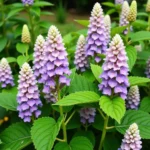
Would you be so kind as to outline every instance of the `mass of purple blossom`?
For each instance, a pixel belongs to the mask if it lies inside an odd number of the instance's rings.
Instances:
[[[97,63],[100,62],[101,59],[100,58],[98,55],[99,54],[105,53],[106,49],[107,49],[106,30],[104,22],[104,18],[103,11],[100,4],[97,2],[94,6],[92,12],[91,11],[90,23],[88,27],[88,35],[86,39],[86,53],[88,57],[94,57],[94,58]]]
[[[112,40],[109,47],[106,52],[106,56],[105,61],[102,67],[103,71],[103,72],[100,76],[101,80],[102,78],[102,82],[99,86],[100,91],[101,90],[103,94],[111,96],[112,95],[117,95],[123,98],[124,99],[126,99],[127,93],[127,87],[129,86],[128,77],[127,79],[129,69],[128,66],[127,62],[128,58],[127,58],[125,49],[124,44],[121,38],[117,33],[114,38]]]
[[[34,0],[22,0],[22,3],[25,5],[33,5]]]
[[[123,4],[124,0],[115,0],[115,4]]]
[[[132,123],[134,124],[131,124],[129,128],[126,132],[124,136],[124,140],[123,138],[121,146],[118,150],[140,150],[142,149],[142,145],[140,144],[142,144],[141,139],[138,128],[138,125],[136,123]]]
[[[94,108],[82,108],[82,110],[81,108],[79,112],[80,114],[80,122],[84,124],[89,123],[93,123],[95,118],[96,113],[96,109]]]
[[[145,73],[147,78],[150,78],[150,57],[147,61],[147,64]]]
[[[82,72],[86,70],[87,67],[88,69],[89,65],[87,59],[86,53],[85,50],[85,39],[84,35],[80,35],[79,39],[78,39],[75,55],[75,59],[74,64],[76,65],[76,69],[81,71]]]
[[[70,83],[70,79],[65,75],[70,75],[71,71],[69,69],[69,65],[68,61],[67,56],[68,55],[64,46],[61,35],[58,30],[55,26],[51,26],[49,29],[44,46],[44,64],[42,77],[41,81],[44,83],[44,87],[43,92],[46,94],[48,94],[52,92],[58,90],[56,89],[59,85],[59,88],[61,88],[65,85],[67,85],[67,87]]]
[[[31,68],[28,63],[24,63],[21,68],[20,75],[19,74],[18,88],[18,92],[17,97],[18,105],[17,109],[19,112],[19,117],[25,121],[23,122],[30,122],[32,117],[38,118],[41,113],[41,111],[39,109],[42,105],[40,98],[39,92],[36,79]]]
[[[7,59],[3,58],[2,58],[0,62],[0,83],[2,88],[4,88],[8,86],[14,86],[14,79],[13,78],[11,69],[8,63]]]
[[[130,87],[130,88],[127,95],[126,103],[126,107],[129,109],[138,109],[138,107],[140,103],[140,97],[139,90],[138,86],[134,86]]]

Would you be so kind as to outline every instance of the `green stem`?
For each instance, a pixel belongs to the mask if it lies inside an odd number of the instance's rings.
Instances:
[[[65,123],[66,126],[71,119],[72,118],[76,111],[73,111],[73,112],[69,117]]]
[[[148,31],[150,31],[150,12],[148,15]]]
[[[128,45],[128,42],[130,31],[131,24],[129,23],[127,27],[128,33],[127,31],[126,38],[126,42]]]
[[[105,121],[105,117],[106,118],[101,110],[102,109],[98,109],[99,112]]]
[[[30,12],[30,6],[28,6],[27,9],[28,14],[29,18],[29,23],[31,28],[31,32],[32,42],[32,47],[34,44],[35,40],[34,27],[33,18]]]
[[[65,142],[64,139],[62,139],[56,138],[56,140],[61,142]]]
[[[109,117],[107,115],[104,122],[104,125],[102,135],[100,142],[99,149],[97,150],[102,150],[102,149],[104,142],[107,130],[106,128],[108,124]]]
[[[106,127],[107,130],[115,128],[115,126],[109,126],[111,127]]]

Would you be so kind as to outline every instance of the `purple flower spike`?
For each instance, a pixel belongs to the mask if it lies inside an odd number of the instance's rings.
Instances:
[[[105,53],[105,52],[107,48],[106,31],[105,25],[104,22],[104,18],[103,11],[100,4],[97,2],[94,6],[92,12],[91,11],[90,23],[88,27],[88,36],[86,40],[87,44],[86,45],[86,53],[88,57],[94,56],[95,60],[97,63],[100,62],[101,59],[97,56],[98,54]]]
[[[104,18],[104,22],[106,30],[106,36],[107,44],[109,44],[110,40],[111,35],[110,37],[111,29],[111,22],[109,14],[108,16],[107,14]]]
[[[129,90],[128,95],[127,93],[126,107],[129,109],[138,109],[138,108],[140,101],[140,97],[139,90],[138,86],[132,86]]]
[[[123,4],[124,0],[115,0],[115,4]]]
[[[17,97],[18,105],[17,109],[19,112],[19,117],[25,121],[23,122],[29,122],[31,121],[31,117],[34,116],[36,118],[38,118],[41,113],[41,111],[37,108],[42,106],[42,104],[39,97],[40,96],[39,93],[38,86],[36,84],[37,82],[34,75],[32,70],[28,63],[24,63],[22,67],[20,72],[19,79],[18,84],[19,82],[18,89],[18,93]]]
[[[1,87],[4,88],[10,85],[10,86],[14,86],[14,79],[13,78],[11,69],[8,63],[7,59],[3,58],[2,59],[0,63],[0,79]]]
[[[61,35],[58,30],[55,26],[51,26],[48,32],[48,35],[45,42],[44,47],[44,69],[43,67],[44,72],[42,75],[42,82],[44,83],[44,87],[43,91],[46,95],[47,94],[51,93],[51,91],[56,91],[56,87],[58,86],[61,87],[65,85],[67,85],[67,87],[70,83],[70,79],[65,75],[70,75],[71,71],[69,69],[69,65],[68,61],[67,56],[68,55],[64,46]]]
[[[130,8],[128,2],[126,1],[124,1],[122,7],[122,9],[120,17],[120,21],[119,25],[122,26],[126,26],[130,23],[129,22],[127,19],[129,12]],[[127,32],[127,28],[124,32],[124,34],[127,34],[128,30]]]
[[[22,3],[25,5],[33,5],[34,0],[22,0]]]
[[[44,98],[47,100],[47,103],[56,103],[57,99],[58,96],[56,92],[54,93],[45,94]]]
[[[80,118],[81,123],[85,124],[88,123],[93,123],[95,118],[96,113],[96,109],[94,108],[84,108],[80,109],[80,113],[79,111],[80,115],[80,117],[81,119]]]
[[[124,140],[123,138],[121,146],[119,149],[120,150],[140,150],[142,149],[142,145],[140,144],[142,144],[141,139],[139,132],[138,127],[136,123],[133,123],[126,132],[124,136]]]
[[[147,61],[147,64],[145,73],[148,79],[149,77],[150,79],[150,57]]]
[[[114,38],[112,40],[109,47],[106,52],[106,56],[105,61],[102,67],[103,68],[103,72],[100,77],[101,79],[102,77],[102,82],[99,86],[99,89],[103,91],[101,92],[106,95],[116,95],[121,97],[124,99],[126,99],[127,93],[127,87],[129,86],[128,77],[127,79],[129,69],[128,68],[127,60],[128,60],[123,42],[121,38],[117,33]]]
[[[80,35],[80,36],[77,43],[77,48],[75,54],[75,59],[74,64],[76,65],[76,69],[82,71],[80,72],[84,72],[85,71],[87,67],[89,67],[85,51],[85,37],[82,35]]]
[[[33,64],[34,64],[33,68],[34,72],[34,74],[38,80],[41,76],[41,74],[43,74],[44,59],[44,43],[45,41],[42,35],[39,35],[36,40],[34,48],[34,55],[33,53],[34,59]],[[39,82],[40,84],[40,79]]]

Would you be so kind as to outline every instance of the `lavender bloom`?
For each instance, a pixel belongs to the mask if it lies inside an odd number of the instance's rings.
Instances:
[[[129,5],[127,1],[124,1],[122,7],[122,9],[120,17],[120,21],[119,25],[121,26],[125,26],[129,24],[129,21],[127,19],[129,12],[130,8]],[[127,32],[127,28],[124,32],[124,34],[127,34],[128,30]]]
[[[58,30],[55,26],[51,26],[48,32],[48,35],[45,42],[44,47],[44,72],[42,75],[42,82],[44,83],[44,87],[43,92],[47,94],[49,94],[52,90],[54,91],[56,90],[56,86],[63,87],[61,86],[67,85],[67,87],[70,83],[70,79],[68,79],[66,75],[70,75],[69,65],[67,57],[67,53],[64,46],[61,35]]]
[[[103,53],[105,53],[107,47],[106,34],[106,30],[104,22],[104,18],[103,11],[100,4],[97,2],[94,6],[92,12],[91,11],[90,23],[88,27],[89,27],[88,30],[88,36],[86,40],[87,41],[86,48],[86,53],[88,57],[90,56],[94,56],[95,60],[97,63],[100,62],[100,58],[96,55]]]
[[[115,0],[115,4],[123,4],[124,0]]]
[[[80,122],[84,124],[89,123],[93,123],[95,118],[96,113],[96,109],[94,108],[84,108],[80,109],[80,110],[79,114],[80,112],[80,119],[81,117]]]
[[[125,48],[123,42],[121,38],[117,33],[114,38],[112,40],[109,47],[106,52],[106,56],[105,61],[102,67],[103,68],[103,72],[100,77],[101,79],[102,77],[102,82],[99,86],[99,89],[103,91],[101,92],[106,95],[112,95],[114,94],[119,96],[123,98],[124,99],[126,99],[127,91],[127,87],[129,86],[128,77],[127,79],[128,71],[128,66],[127,62],[128,58],[127,59]]]
[[[75,54],[75,59],[74,64],[76,65],[76,69],[81,71],[81,72],[85,71],[85,69],[89,66],[88,63],[85,51],[85,39],[84,35],[80,35],[79,40],[78,38],[77,46]]]
[[[38,80],[40,78],[42,73],[43,73],[44,59],[44,43],[45,41],[42,35],[39,35],[36,40],[34,48],[34,55],[33,53],[34,59],[33,64],[34,64],[33,68],[34,72],[34,74]],[[40,84],[40,79],[39,82]]]
[[[50,102],[54,103],[58,100],[57,99],[58,96],[56,92],[54,93],[45,94],[44,98],[47,100],[47,103],[51,103]]]
[[[22,3],[25,5],[33,5],[34,0],[22,0]]]
[[[133,123],[126,132],[124,136],[124,140],[123,138],[121,146],[119,150],[140,150],[142,149],[142,145],[140,144],[142,144],[141,139],[139,132],[138,127],[136,123]]]
[[[131,86],[127,95],[126,106],[128,109],[138,109],[138,108],[140,101],[140,97],[139,90],[138,86],[132,86],[132,88]]]
[[[40,109],[39,111],[38,108],[38,107],[42,106],[42,104],[39,97],[39,92],[38,88],[36,84],[37,82],[34,75],[32,70],[28,63],[24,63],[21,69],[19,77],[18,93],[17,97],[18,105],[17,109],[19,112],[19,117],[23,119],[25,123],[26,122],[30,122],[31,121],[31,117],[33,116],[37,118],[41,113]]]
[[[106,40],[108,45],[110,41],[110,39],[111,35],[110,37],[111,27],[111,22],[109,14],[108,16],[107,14],[104,18],[104,22],[106,30]]]
[[[14,86],[14,79],[13,78],[11,69],[8,63],[7,59],[3,58],[2,59],[0,63],[0,79],[1,87],[4,88],[10,85],[10,86]]]
[[[149,77],[150,79],[150,57],[147,61],[147,64],[145,73],[148,79]]]

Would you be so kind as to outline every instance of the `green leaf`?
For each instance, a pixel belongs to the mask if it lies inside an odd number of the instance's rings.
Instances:
[[[54,150],[93,150],[93,146],[89,140],[88,138],[80,136],[73,138],[70,143],[69,145],[66,143],[62,143],[60,142],[55,145]]]
[[[70,146],[66,143],[62,142],[60,142],[56,144],[54,148],[54,150],[71,150]]]
[[[86,28],[89,24],[89,20],[75,20],[75,22],[80,23],[78,24],[85,26]]]
[[[127,129],[128,129],[131,124],[136,123],[137,123],[138,126],[140,131],[140,136],[144,139],[150,139],[150,117],[149,113],[139,110],[130,110],[128,111],[127,111],[125,115],[122,119],[121,122],[121,124],[116,123],[116,128],[120,133],[124,134]]]
[[[26,62],[28,61],[29,57],[28,55],[28,57],[20,55],[20,56],[17,57],[17,63],[18,63],[20,67]]]
[[[136,42],[146,40],[150,40],[150,32],[148,31],[140,31],[138,32],[137,32],[130,34],[131,42]]]
[[[102,110],[109,116],[114,119],[118,122],[120,123],[121,118],[124,116],[125,112],[125,102],[122,98],[118,97],[111,99],[110,98],[106,96],[102,96],[100,99],[100,103],[99,103]]]
[[[7,38],[5,37],[0,37],[0,52],[4,49],[7,43]]]
[[[41,9],[38,7],[31,7],[30,12],[31,10],[31,13],[39,17],[40,17],[41,13]]]
[[[98,90],[97,85],[91,82],[83,76],[76,74],[75,73],[71,80],[71,82],[69,88],[69,93],[73,93],[79,91],[93,91],[97,92]]]
[[[41,27],[48,29],[51,25],[51,23],[46,21],[41,21],[41,23],[40,21],[38,25]]]
[[[144,12],[139,12],[138,11],[137,16],[141,16],[148,17],[148,13]]]
[[[136,21],[132,23],[132,26],[136,28],[143,28],[144,29],[148,27],[148,22],[143,20],[136,20]]]
[[[78,131],[78,133],[77,131],[73,137],[83,136],[84,137],[88,138],[89,140],[93,145],[94,147],[95,143],[95,137],[93,132],[91,131]]]
[[[140,77],[130,76],[128,77],[130,85],[130,86],[137,85],[139,85],[143,83],[147,83],[150,82],[150,79],[148,78]]]
[[[11,12],[10,10],[7,16],[6,19],[8,19],[13,16],[15,15],[24,9],[25,8],[14,8],[16,9],[11,9]]]
[[[126,49],[127,54],[128,58],[128,63],[130,71],[131,71],[136,61],[137,56],[137,52],[135,48],[132,46],[127,46]]]
[[[144,97],[141,102],[140,107],[139,109],[142,110],[146,112],[150,112],[150,97]]]
[[[81,137],[76,137],[71,140],[70,144],[71,150],[93,150],[93,146],[91,142],[85,137],[79,136]]]
[[[53,4],[49,2],[43,1],[37,1],[35,2],[34,2],[33,6],[39,7],[52,6],[53,6]]]
[[[100,97],[97,93],[90,91],[81,91],[83,92],[78,92],[70,94],[67,96],[61,99],[61,100],[54,104],[54,105],[67,106],[80,104],[89,103],[98,102]]]
[[[123,33],[123,31],[128,27],[126,26],[122,26],[118,27],[115,27],[111,29],[111,37],[115,36],[117,34]]]
[[[109,7],[115,7],[115,4],[111,2],[103,2],[102,4]]]
[[[0,93],[0,106],[5,108],[9,110],[16,111],[17,105],[18,105],[17,102],[16,98],[16,94],[12,94],[7,92],[5,93]]]
[[[45,118],[39,118],[38,120],[34,121],[33,127],[31,129],[31,137],[35,146],[36,149],[39,150],[51,150],[56,139],[57,134],[58,135],[62,121],[62,117],[61,119],[60,117],[57,123],[56,122],[53,118],[47,117],[43,117]]]
[[[92,72],[97,80],[98,80],[99,83],[101,83],[101,79],[98,77],[101,75],[102,71],[102,67],[101,67],[97,65],[91,64],[91,68]]]
[[[0,138],[3,144],[1,146],[0,144],[0,149],[3,150],[11,149],[12,150],[18,150],[22,149],[28,145],[32,142],[30,136],[30,126],[27,124],[20,122],[21,123],[17,123],[12,125],[7,128],[0,134]]]
[[[29,49],[29,45],[24,43],[17,43],[16,48],[19,53],[24,53]]]
[[[6,58],[8,62],[8,63],[17,62],[16,58],[14,57],[8,57]]]

